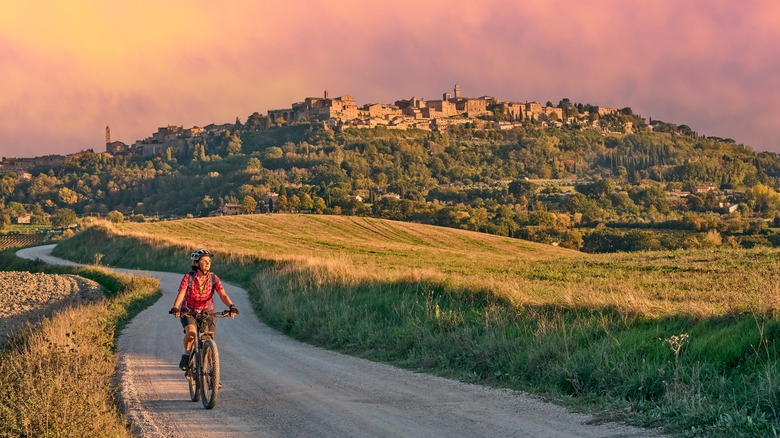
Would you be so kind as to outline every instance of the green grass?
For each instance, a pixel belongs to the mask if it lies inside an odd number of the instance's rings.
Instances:
[[[52,225],[43,225],[21,224],[11,224],[3,229],[2,233],[5,234],[11,233],[28,234],[34,234],[46,232],[52,230]]]
[[[279,215],[263,215],[90,229],[58,247],[58,252],[91,262],[99,251],[104,262],[134,268],[187,271],[187,252],[203,245],[216,252],[214,271],[248,288],[257,313],[269,324],[302,340],[359,356],[481,384],[526,390],[580,409],[685,436],[773,436],[779,429],[780,372],[777,343],[780,327],[774,313],[777,307],[780,252],[771,249],[696,251],[588,255],[532,243],[449,229],[363,218]],[[682,334],[689,336],[677,351],[669,341]]]
[[[130,436],[127,425],[115,405],[115,390],[112,384],[116,362],[114,355],[115,334],[134,316],[159,298],[159,284],[156,280],[113,274],[101,268],[79,268],[51,267],[41,263],[16,258],[11,251],[0,252],[0,266],[5,270],[73,274],[94,280],[104,288],[107,298],[101,301],[63,310],[14,337],[0,352],[0,436]]]

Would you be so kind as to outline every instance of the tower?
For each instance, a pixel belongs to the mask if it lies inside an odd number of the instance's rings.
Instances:
[[[110,137],[110,128],[107,124],[106,129],[106,135],[105,139],[106,141],[106,145],[107,145],[111,142]]]
[[[460,94],[461,92],[459,84],[455,84],[454,91],[454,97],[455,99],[459,99],[461,97]]]
[[[325,89],[324,94],[324,99],[328,99],[329,98],[329,94],[327,89]]]

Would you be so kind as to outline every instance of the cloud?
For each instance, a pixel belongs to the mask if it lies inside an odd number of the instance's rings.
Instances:
[[[352,94],[360,103],[389,102],[413,96],[436,99],[458,82],[467,96],[491,95],[510,100],[557,101],[565,96],[577,102],[632,108],[640,114],[675,123],[685,123],[701,133],[729,137],[760,149],[780,150],[780,128],[774,123],[780,116],[778,68],[780,61],[780,7],[773,2],[677,1],[587,2],[537,1],[432,1],[360,2],[355,0],[264,3],[243,0],[224,5],[203,1],[109,3],[91,0],[69,4],[55,2],[8,5],[0,19],[0,149],[4,156],[73,152],[89,146],[101,151],[105,125],[110,123],[114,139],[131,143],[168,124],[189,126],[232,121],[256,111],[279,108],[329,89],[332,95]]]

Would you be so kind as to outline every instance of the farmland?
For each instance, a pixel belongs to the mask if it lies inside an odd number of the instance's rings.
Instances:
[[[256,215],[95,227],[59,245],[57,252],[84,261],[137,268],[186,272],[188,251],[205,246],[217,253],[213,269],[228,280],[246,286],[259,316],[272,326],[304,341],[356,355],[467,381],[529,391],[581,409],[603,412],[606,418],[665,428],[669,432],[695,436],[757,436],[777,432],[780,380],[776,339],[780,329],[776,316],[780,264],[777,250],[767,248],[648,252],[592,255],[514,239],[416,224],[353,217],[300,215]]]

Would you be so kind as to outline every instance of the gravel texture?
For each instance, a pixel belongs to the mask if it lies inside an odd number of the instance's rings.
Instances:
[[[0,283],[4,292],[0,296],[0,343],[10,334],[24,328],[28,322],[35,323],[44,317],[48,317],[58,310],[64,307],[85,302],[101,299],[103,295],[101,287],[93,281],[74,275],[64,275],[9,271],[0,273]]]

